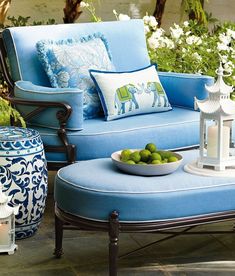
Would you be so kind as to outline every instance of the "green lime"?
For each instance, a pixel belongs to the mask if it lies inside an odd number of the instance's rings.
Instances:
[[[142,161],[140,161],[136,164],[145,165],[147,165],[147,163]]]
[[[162,164],[168,163],[168,159],[166,158],[162,160]]]
[[[127,149],[123,149],[125,150],[122,150],[121,155],[121,159],[120,157],[121,161],[123,161],[124,162],[130,159],[129,156],[130,158],[131,150]]]
[[[132,152],[130,155],[129,159],[135,162],[136,163],[138,163],[140,161],[141,157],[139,151],[134,151],[136,152]]]
[[[132,160],[128,160],[126,161],[125,162],[125,163],[129,164],[133,164],[132,165],[136,163]]]
[[[149,162],[148,161],[151,155],[151,152],[148,150],[144,149],[139,152],[139,153],[141,157],[141,161],[145,162]]]
[[[151,154],[150,159],[151,161],[156,160],[157,160],[161,161],[162,159],[160,154],[155,152]]]
[[[172,156],[173,156],[173,153],[169,151],[161,151],[159,152],[162,158],[163,159],[167,159]]]
[[[169,157],[168,162],[174,162],[178,161],[178,158],[174,156],[170,156],[172,157]]]
[[[159,160],[154,160],[150,163],[153,164],[160,164],[163,163]]]
[[[156,145],[153,143],[148,143],[145,147],[145,149],[149,150],[151,153],[155,152],[157,149]]]

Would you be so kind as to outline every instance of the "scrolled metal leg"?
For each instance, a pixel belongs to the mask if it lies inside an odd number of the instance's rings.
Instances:
[[[54,254],[56,258],[60,258],[62,256],[63,252],[62,246],[63,234],[63,221],[61,221],[55,214],[55,247]]]
[[[119,216],[118,212],[114,211],[110,214],[109,221],[109,275],[112,276],[117,276],[117,267],[118,249],[119,231],[119,223],[118,216]]]

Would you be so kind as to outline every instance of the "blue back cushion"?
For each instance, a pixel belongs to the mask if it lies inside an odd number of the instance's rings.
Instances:
[[[98,32],[102,33],[107,40],[112,57],[113,63],[117,71],[133,70],[148,66],[150,62],[147,50],[144,32],[144,27],[143,20],[138,20],[105,22],[99,23],[86,23],[66,24],[20,27],[15,27],[3,30],[3,38],[8,54],[12,77],[14,81],[19,80],[25,80],[30,81],[37,85],[50,86],[50,82],[39,61],[38,58],[35,45],[40,40],[47,39],[56,40],[72,38],[75,39]]]

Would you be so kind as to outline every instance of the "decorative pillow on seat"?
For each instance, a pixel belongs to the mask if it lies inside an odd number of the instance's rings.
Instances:
[[[69,88],[78,88],[84,91],[84,101],[83,112],[84,119],[94,118],[100,116],[102,113],[102,109],[98,95],[93,82],[90,77],[88,69],[93,68],[103,70],[114,70],[114,67],[111,61],[111,56],[108,50],[108,46],[104,36],[99,33],[95,33],[95,34],[85,37],[80,38],[80,40],[74,39],[61,40],[57,41],[48,40],[44,40],[37,42],[36,46],[39,58],[49,78],[52,87]]]
[[[160,82],[155,65],[151,65],[139,70],[128,72],[108,72],[90,69],[90,73],[91,77],[96,85],[101,101],[105,115],[107,121],[132,115],[156,112],[168,111],[172,109],[165,92]]]

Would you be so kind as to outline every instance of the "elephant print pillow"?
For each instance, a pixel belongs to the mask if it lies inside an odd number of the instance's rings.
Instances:
[[[112,120],[134,115],[139,114],[168,111],[172,109],[165,92],[160,82],[155,65],[152,65],[139,70],[128,72],[111,72],[94,70],[90,70],[90,75],[96,86],[103,108],[106,120]]]

